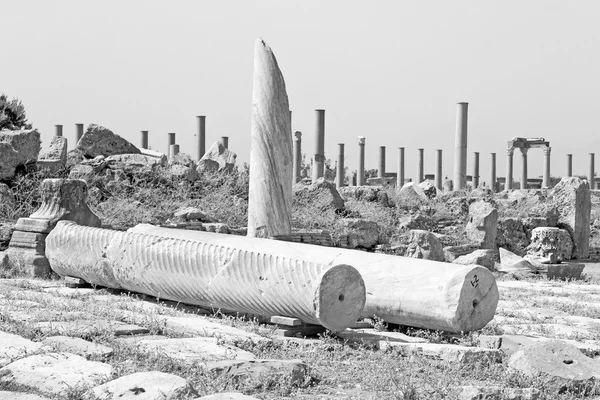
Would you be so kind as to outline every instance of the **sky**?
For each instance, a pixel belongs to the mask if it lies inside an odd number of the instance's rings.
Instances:
[[[338,143],[346,143],[345,162],[351,172],[358,167],[358,136],[366,136],[366,169],[377,168],[380,145],[387,148],[386,171],[396,172],[397,147],[406,148],[406,176],[414,178],[417,172],[417,149],[425,148],[425,173],[434,173],[436,149],[443,149],[443,176],[452,177],[457,102],[469,102],[468,143],[468,174],[472,172],[473,152],[480,152],[480,181],[489,180],[490,153],[496,152],[498,176],[504,176],[507,141],[514,137],[544,137],[552,147],[552,176],[566,174],[566,153],[573,153],[573,174],[587,174],[590,152],[600,152],[600,64],[600,3],[596,0],[514,0],[358,1],[348,0],[162,1],[0,0],[0,20],[3,32],[0,41],[0,92],[23,101],[29,121],[40,131],[44,147],[49,144],[56,124],[62,124],[71,149],[75,142],[75,123],[99,124],[140,146],[140,130],[148,130],[151,149],[167,152],[167,132],[176,132],[181,151],[195,156],[196,115],[206,115],[207,148],[222,136],[229,136],[229,148],[238,154],[239,162],[249,162],[254,42],[259,36],[272,48],[286,81],[292,116],[292,130],[303,132],[303,153],[312,158],[315,143],[316,109],[325,109],[325,157],[336,160]],[[529,151],[529,177],[542,176],[543,153],[539,149]],[[514,177],[520,177],[521,159],[515,154]]]

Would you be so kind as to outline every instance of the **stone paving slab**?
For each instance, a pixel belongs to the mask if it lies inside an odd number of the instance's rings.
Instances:
[[[13,384],[34,387],[42,393],[49,396],[63,394],[67,389],[79,386],[92,387],[109,378],[113,372],[113,368],[108,364],[86,360],[85,358],[69,353],[50,353],[41,355],[33,355],[14,362],[0,369],[0,384]]]
[[[250,352],[231,346],[220,344],[217,338],[210,337],[198,337],[194,338],[165,339],[143,340],[138,343],[138,348],[142,351],[163,354],[169,357],[183,362],[188,365],[197,362],[231,359],[242,360],[254,360],[255,356]]]
[[[183,395],[188,387],[186,379],[180,377],[176,375],[155,371],[149,372],[140,372],[124,376],[101,385],[94,388],[91,392],[101,400],[110,400],[114,399],[125,400],[145,400],[168,399]]]
[[[204,317],[178,317],[164,316],[165,326],[177,333],[196,336],[215,337],[220,338],[226,341],[251,340],[258,342],[272,341],[271,339],[233,327],[212,321]]]
[[[0,331],[0,367],[7,365],[14,361],[27,356],[33,353],[43,351],[48,348],[41,343],[31,341],[18,335],[7,333]]]
[[[40,329],[42,333],[46,334],[51,333],[55,333],[60,335],[73,336],[88,335],[106,331],[111,332],[116,336],[125,335],[145,334],[149,332],[147,328],[141,327],[136,325],[115,321],[97,319],[95,320],[54,321],[40,322],[34,323],[33,327]]]
[[[0,399],[5,400],[51,400],[46,397],[44,397],[33,394],[18,392],[0,391]]]
[[[308,366],[301,359],[285,360],[274,360],[263,359],[259,360],[229,360],[206,362],[206,369],[211,372],[221,375],[225,375],[231,379],[251,379],[255,381],[260,381],[265,378],[274,376],[297,385],[302,383],[308,378]]]
[[[515,335],[480,335],[478,339],[479,341],[479,346],[485,348],[498,349],[503,351],[509,357],[517,351],[521,349],[522,347],[536,343],[543,343],[554,339],[551,339],[539,336]],[[561,342],[577,347],[581,352],[589,357],[594,357],[600,354],[600,345],[593,343],[588,343],[574,340],[562,339]]]
[[[113,349],[107,346],[87,341],[80,338],[64,336],[53,336],[44,339],[41,343],[53,348],[57,352],[67,352],[79,355],[87,359],[94,357],[107,358],[113,354]]]

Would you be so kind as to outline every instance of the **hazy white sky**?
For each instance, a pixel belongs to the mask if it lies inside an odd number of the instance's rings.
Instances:
[[[75,136],[75,123],[100,123],[139,146],[140,130],[148,130],[152,149],[167,151],[167,132],[175,132],[182,151],[195,155],[196,115],[207,115],[207,147],[221,136],[230,136],[230,147],[242,162],[249,160],[249,148],[254,40],[261,36],[274,51],[285,78],[293,116],[292,128],[303,132],[303,150],[310,158],[314,148],[315,109],[326,109],[326,158],[337,158],[337,143],[346,143],[346,164],[351,171],[358,167],[357,136],[366,135],[366,168],[377,168],[379,146],[387,146],[387,171],[396,171],[397,146],[406,147],[408,177],[415,177],[417,148],[425,148],[425,173],[433,173],[436,148],[444,151],[444,175],[452,176],[456,102],[469,101],[468,174],[472,171],[473,151],[480,151],[480,181],[488,181],[491,151],[498,153],[498,176],[504,176],[506,141],[513,137],[545,137],[552,145],[552,175],[563,175],[566,171],[566,153],[574,153],[574,174],[586,174],[589,152],[600,152],[600,3],[596,0],[523,0],[353,1],[349,0],[163,1],[0,0],[0,92],[24,101],[30,122],[41,131],[44,144],[48,145],[56,124],[62,124],[72,147]],[[542,174],[542,153],[530,150],[529,176]],[[519,178],[520,158],[515,158],[515,179]]]

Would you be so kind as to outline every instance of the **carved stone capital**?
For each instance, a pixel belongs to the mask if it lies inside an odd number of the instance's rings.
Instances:
[[[543,147],[542,149],[545,156],[546,156],[550,155],[551,151],[551,147]]]
[[[358,139],[358,144],[362,146],[363,145],[365,144],[365,137],[363,136],[359,136]]]
[[[508,156],[512,157],[514,153],[514,147],[511,147],[507,149],[507,156]]]

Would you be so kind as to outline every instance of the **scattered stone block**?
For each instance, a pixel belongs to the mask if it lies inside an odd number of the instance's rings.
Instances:
[[[53,172],[65,167],[67,160],[67,139],[63,137],[54,136],[51,141],[49,150],[40,154],[37,161],[38,169],[48,169]]]
[[[469,239],[479,245],[484,249],[490,249],[495,250],[496,248],[497,224],[498,220],[498,212],[496,207],[489,203],[484,201],[478,201],[473,203],[469,207],[469,221],[466,226],[466,234]]]
[[[198,180],[200,176],[196,169],[192,167],[187,166],[178,164],[174,164],[169,167],[169,171],[170,175],[177,178],[184,179],[192,183]]]
[[[109,365],[104,363],[89,361],[80,356],[67,353],[50,353],[42,355],[34,355],[11,363],[0,369],[0,384],[9,385],[22,385],[36,388],[45,395],[56,396],[64,393],[67,389],[75,387],[92,387],[109,378],[113,372],[113,368]]]
[[[17,167],[26,165],[37,160],[41,145],[40,134],[36,129],[25,129],[21,130],[0,130],[0,179],[4,179],[13,177]]]
[[[199,160],[197,168],[197,173],[212,172],[231,172],[235,166],[237,155],[229,149],[225,148],[220,141],[215,141],[204,156]]]
[[[441,193],[435,186],[432,181],[428,180],[426,180],[418,184],[419,188],[420,186],[421,191],[426,198],[431,199],[436,197]]]
[[[194,207],[184,207],[179,209],[174,213],[174,217],[182,219],[188,221],[195,220],[199,220],[205,222],[212,222],[212,218],[208,217],[204,211],[198,208]]]
[[[479,265],[485,267],[491,271],[495,271],[495,265],[499,259],[499,257],[495,250],[488,249],[479,249],[469,254],[461,256],[452,261],[452,263],[462,265]]]
[[[295,385],[303,383],[308,378],[308,368],[306,363],[299,359],[289,360],[259,360],[229,360],[206,362],[206,369],[211,372],[220,375],[224,375],[232,379],[241,379],[243,380],[250,379],[254,381],[260,381],[267,377],[278,377],[274,379],[282,379]]]
[[[188,365],[199,362],[228,359],[254,360],[255,356],[251,353],[235,347],[227,345],[219,344],[218,338],[210,337],[197,337],[195,338],[181,338],[150,340],[142,340],[138,343],[138,347],[141,351],[148,352],[155,354],[162,354],[168,357],[182,362]]]
[[[344,218],[345,219],[340,219],[338,223],[341,228],[348,232],[348,243],[350,248],[355,248],[360,247],[369,249],[374,247],[378,243],[379,237],[379,225],[375,222],[362,219]]]
[[[520,256],[526,255],[527,246],[530,244],[529,237],[526,232],[522,222],[520,219],[512,218],[499,218],[497,226],[497,232],[496,243],[498,247],[502,247]]]
[[[501,350],[507,357],[511,357],[515,353],[525,347],[537,343],[543,343],[549,340],[555,340],[544,337],[528,335],[515,335],[506,334],[502,335],[481,335],[478,337],[479,347]],[[573,345],[577,348],[585,355],[592,358],[600,354],[600,345],[568,339],[562,339],[561,341],[569,345]]]
[[[404,255],[407,257],[439,261],[444,261],[445,258],[441,243],[433,233],[422,230],[411,230],[409,233],[409,244]]]
[[[100,400],[110,400],[114,399],[125,400],[147,400],[179,398],[188,391],[187,380],[176,375],[155,371],[148,372],[140,372],[126,375],[96,387],[91,392]]]
[[[385,207],[390,207],[389,198],[387,193],[383,188],[371,186],[343,186],[338,189],[339,193],[344,200],[349,199],[353,199],[361,201],[371,202],[375,202],[380,204]]]
[[[27,356],[33,353],[41,351],[44,347],[43,344],[31,341],[20,336],[0,331],[0,368],[16,360]]]
[[[304,201],[310,204],[313,204],[315,208],[320,209],[333,208],[334,210],[339,212],[345,209],[344,201],[341,197],[334,184],[328,181],[323,178],[319,178],[308,186],[301,182],[297,183],[293,186],[294,201]]]
[[[44,339],[41,343],[51,347],[58,352],[67,352],[79,355],[87,359],[94,358],[107,358],[113,354],[113,349],[107,346],[87,341],[80,338],[64,336],[52,336]]]
[[[523,258],[503,248],[499,248],[500,264],[497,265],[496,268],[498,272],[507,273],[519,277],[529,276],[533,274],[537,271],[535,267],[530,262]]]
[[[508,361],[508,365],[510,369],[519,371],[528,376],[534,377],[540,375],[551,378],[560,388],[570,384],[584,383],[600,377],[600,360],[596,360],[588,357],[581,353],[575,346],[569,345],[559,340],[549,340],[541,343],[537,343],[526,346],[512,355]]]
[[[398,341],[387,341],[380,343],[380,349],[384,350],[388,348],[400,348],[410,354],[414,353],[422,356],[435,358],[446,361],[467,364],[480,362],[484,360],[495,362],[502,362],[502,354],[500,350],[475,347],[470,347],[450,344],[428,343],[406,343]]]
[[[98,155],[108,156],[120,154],[139,154],[140,150],[135,146],[110,130],[102,126],[94,124],[90,124],[76,146],[86,157],[91,158],[97,157]]]
[[[559,227],[563,227],[569,231],[573,240],[573,258],[580,259],[585,259],[589,257],[590,222],[591,218],[591,199],[589,183],[586,181],[576,177],[565,177],[554,187],[550,197],[557,207],[560,213],[558,223]]]
[[[539,227],[532,230],[531,243],[528,247],[528,254],[542,257],[549,258],[549,263],[554,264],[558,262],[571,259],[573,247],[573,243],[570,234],[565,230],[553,227]]]
[[[398,205],[408,205],[416,203],[416,204],[420,204],[423,199],[427,199],[427,197],[420,186],[414,182],[406,182],[398,192]]]
[[[229,343],[241,340],[252,340],[257,343],[271,340],[262,336],[233,327],[214,322],[206,318],[196,317],[175,317],[165,316],[164,321],[166,327],[178,333],[207,337],[215,337]]]

